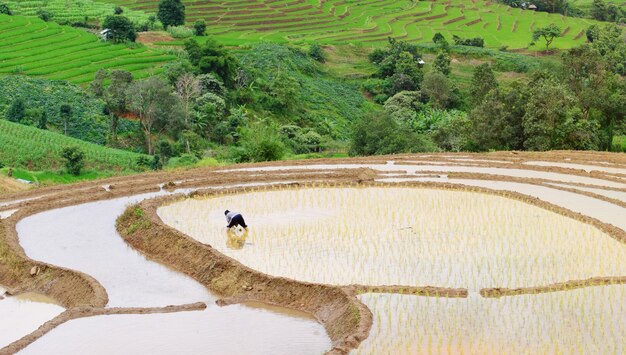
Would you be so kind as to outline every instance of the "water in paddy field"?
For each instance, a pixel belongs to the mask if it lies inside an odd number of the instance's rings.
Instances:
[[[417,354],[421,353],[440,354],[458,353],[475,354],[561,354],[622,354],[626,349],[626,306],[623,301],[626,297],[626,285],[613,285],[542,294],[522,295],[493,299],[483,298],[474,292],[466,299],[451,299],[392,294],[365,294],[358,296],[373,312],[373,325],[370,335],[353,354]]]
[[[331,342],[322,326],[313,319],[298,312],[285,312],[279,309],[265,306],[255,306],[234,305],[221,308],[214,306],[201,311],[160,314],[134,315],[109,315],[73,320],[60,326],[24,349],[20,354],[193,354],[265,354],[269,355],[314,354],[321,354],[331,348]]]
[[[81,271],[93,277],[104,286],[108,294],[110,307],[154,307],[203,301],[212,302],[214,299],[203,286],[186,276],[155,262],[149,261],[141,254],[126,244],[116,231],[115,222],[128,205],[157,194],[145,194],[137,196],[94,202],[47,211],[23,219],[17,225],[19,240],[27,255],[33,259],[64,267]]]
[[[29,346],[22,353],[65,354],[69,353],[130,354],[144,353],[163,354],[192,353],[241,354],[320,354],[329,349],[331,343],[323,327],[313,319],[296,312],[286,312],[274,307],[236,305],[225,307],[214,305],[215,297],[193,279],[147,259],[124,242],[115,229],[115,221],[128,205],[158,194],[145,194],[111,200],[94,202],[43,212],[21,220],[17,226],[20,243],[29,257],[84,272],[92,276],[104,286],[109,296],[109,307],[149,307],[181,304],[201,301],[207,303],[207,310],[164,314],[100,316],[73,320],[58,327]],[[33,329],[15,335],[19,339],[59,313],[51,314],[34,310]],[[8,307],[13,312],[20,311],[14,307]]]
[[[431,286],[467,288],[472,292],[487,287],[528,287],[599,276],[626,275],[626,246],[592,226],[523,202],[502,197],[474,192],[390,187],[386,188],[312,188],[257,192],[208,198],[189,199],[159,208],[158,213],[164,222],[252,268],[271,275],[288,277],[303,281],[336,284]],[[243,243],[234,249],[225,232],[223,210],[231,207],[242,213],[249,227],[249,232]]]
[[[43,323],[53,318],[65,310],[64,308],[54,304],[44,296],[31,294],[26,294],[17,296],[4,296],[0,301],[0,348],[8,345],[13,342],[34,331]],[[0,286],[0,298],[4,294],[5,290]]]

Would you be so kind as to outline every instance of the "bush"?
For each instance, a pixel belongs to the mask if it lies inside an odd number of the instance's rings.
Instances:
[[[354,124],[352,139],[349,154],[353,156],[360,156],[390,154],[399,153],[417,152],[434,151],[438,149],[428,136],[416,133],[405,128],[388,115],[384,113],[373,113],[366,116]]]
[[[78,176],[84,166],[84,158],[85,156],[83,152],[80,148],[76,146],[71,146],[73,147],[68,147],[64,148],[62,152],[62,156],[65,161],[65,166],[68,172],[73,175]]]
[[[7,4],[3,3],[0,3],[0,14],[12,15],[12,12]]]
[[[323,49],[319,44],[315,43],[310,46],[309,51],[309,56],[313,59],[323,64],[326,60],[326,56]]]
[[[274,127],[261,124],[257,124],[252,127],[245,129],[240,140],[240,147],[233,151],[236,162],[241,162],[250,161],[255,162],[281,160],[285,153],[285,146],[282,142],[278,131]]]
[[[38,17],[45,22],[49,22],[52,19],[53,15],[53,14],[45,10],[40,9],[37,12]]]
[[[26,111],[24,101],[21,99],[14,100],[5,113],[5,118],[9,121],[16,122],[20,122],[24,119],[26,115]]]
[[[173,168],[186,167],[193,166],[200,160],[193,154],[184,154],[179,157],[177,157],[171,158],[167,164],[167,168]]]
[[[184,26],[169,26],[168,28],[167,26],[167,31],[172,37],[177,38],[188,38],[193,36],[195,31],[191,29]]]
[[[484,47],[484,39],[483,39],[479,37],[464,39],[456,35],[453,35],[453,40],[455,44],[455,45],[459,45],[476,47],[480,47],[480,48]]]
[[[206,26],[207,28],[205,21],[201,20],[199,20],[194,23],[194,32],[195,36],[204,36],[206,31]]]

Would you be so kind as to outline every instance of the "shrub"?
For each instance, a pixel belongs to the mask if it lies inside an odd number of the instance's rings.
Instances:
[[[80,172],[84,166],[84,158],[85,156],[82,150],[77,146],[65,147],[62,152],[62,156],[65,161],[65,167],[69,173],[76,176],[80,175]]]
[[[15,122],[19,122],[23,120],[26,114],[26,111],[24,101],[21,99],[14,100],[5,113],[5,118],[9,121]]]
[[[12,15],[12,12],[7,4],[3,3],[0,3],[0,14]]]
[[[168,28],[167,26],[167,31],[172,37],[177,38],[188,38],[193,36],[195,31],[191,29],[184,26],[169,26]]]
[[[455,45],[459,45],[477,47],[484,47],[484,39],[479,37],[464,39],[456,35],[453,35],[453,40],[455,44]]]
[[[53,15],[53,14],[45,10],[43,10],[41,9],[37,11],[37,14],[40,19],[46,22],[48,22],[52,19]]]
[[[436,147],[429,137],[406,129],[403,125],[398,124],[395,120],[385,113],[371,113],[355,123],[352,138],[349,154],[355,156],[391,154],[398,153],[412,152],[435,151]]]
[[[206,26],[207,28],[205,21],[201,20],[199,20],[194,23],[194,34],[197,36],[204,36],[206,31]]]
[[[326,56],[323,49],[319,44],[315,43],[310,46],[309,51],[309,56],[313,59],[323,64],[326,60]]]

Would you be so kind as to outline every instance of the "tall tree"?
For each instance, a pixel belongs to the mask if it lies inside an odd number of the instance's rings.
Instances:
[[[532,36],[533,43],[542,38],[544,39],[547,50],[553,41],[557,38],[562,36],[562,31],[560,27],[554,24],[550,24],[549,26],[543,27],[538,28],[533,31]]]
[[[187,73],[180,76],[176,84],[176,89],[175,87],[176,94],[179,98],[182,105],[183,117],[185,128],[189,128],[190,124],[189,120],[191,111],[192,103],[201,93],[201,89],[200,80],[192,74]],[[191,153],[190,148],[189,140],[185,138],[185,144],[187,153]]]
[[[70,105],[68,104],[64,104],[60,106],[60,117],[63,123],[64,129],[64,134],[67,135],[68,133],[69,124],[71,120],[72,113],[72,109]]]
[[[126,17],[121,15],[111,15],[107,16],[102,24],[102,28],[108,29],[110,33],[108,38],[117,43],[124,42],[134,42],[136,39],[136,32],[134,24]]]
[[[480,65],[475,68],[471,83],[470,90],[470,101],[474,107],[479,104],[487,94],[490,91],[498,88],[498,84],[495,77],[490,65],[487,63],[485,63]]]
[[[180,0],[160,0],[158,7],[157,18],[160,20],[164,27],[175,26],[179,26],[184,25],[185,19],[185,7]]]
[[[16,122],[20,122],[25,118],[26,114],[26,110],[24,101],[20,97],[14,100],[5,113],[5,118],[9,121]]]
[[[129,109],[139,116],[142,129],[145,135],[146,143],[146,147],[149,154],[154,155],[153,134],[156,130],[162,130],[170,127],[174,127],[181,115],[180,108],[180,103],[177,97],[173,94],[171,89],[167,82],[161,78],[155,76],[144,80],[134,82],[126,91],[129,101]]]

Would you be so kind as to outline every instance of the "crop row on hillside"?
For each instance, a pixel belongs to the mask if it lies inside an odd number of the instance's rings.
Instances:
[[[0,74],[15,73],[22,73],[35,76],[44,76],[51,79],[60,80],[65,80],[76,83],[83,83],[92,81],[98,69],[123,69],[133,72],[135,78],[142,78],[158,71],[159,66],[173,59],[175,57],[141,47],[135,48],[103,42],[96,36],[85,31],[52,23],[47,23],[32,17],[12,16],[0,15]]]
[[[119,171],[128,170],[137,170],[137,161],[141,154],[109,148],[79,140],[56,133],[6,121],[0,119],[0,141],[2,145],[0,152],[0,163],[7,166],[22,166],[34,170],[59,168],[62,164],[60,153],[67,146],[78,146],[85,154],[85,159],[87,167],[105,170],[111,169]]]

